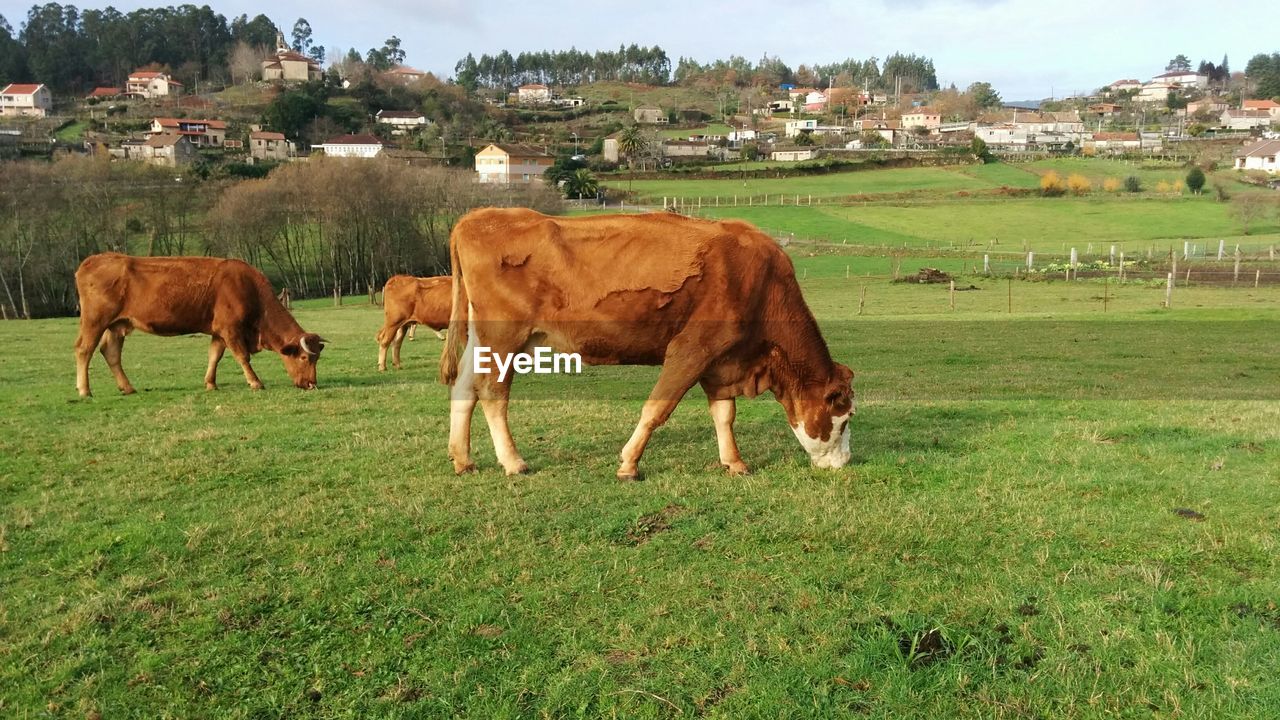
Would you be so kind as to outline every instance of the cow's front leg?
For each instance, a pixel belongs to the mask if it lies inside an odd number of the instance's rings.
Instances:
[[[100,351],[114,376],[121,393],[126,395],[133,394],[135,390],[125,374],[122,365],[122,348],[124,340],[123,333],[113,328],[108,328],[102,335]]]
[[[416,323],[407,323],[399,328],[395,334],[393,341],[393,365],[397,370],[401,369],[401,349],[405,338],[407,334],[412,332],[412,328],[416,327]]]
[[[242,340],[227,338],[224,342],[242,368],[245,378],[251,389],[256,390],[263,390],[264,386],[250,364],[250,354],[247,346]]]
[[[692,371],[680,364],[669,361],[663,368],[656,384],[642,410],[641,418],[632,436],[620,453],[620,464],[617,474],[618,479],[626,481],[640,480],[642,476],[638,464],[654,431],[666,422],[684,395],[693,385],[700,370]]]
[[[530,469],[518,452],[508,424],[508,413],[510,386],[510,379],[500,383],[492,374],[479,379],[478,386],[479,398],[490,432],[497,458],[502,465],[508,476],[528,473]]]
[[[734,398],[720,399],[712,399],[709,392],[708,397],[709,411],[711,415],[716,432],[720,464],[725,467],[730,475],[747,475],[749,471],[740,455],[733,430],[733,425],[736,415],[736,402]]]
[[[205,379],[206,390],[217,390],[216,378],[217,367],[225,351],[226,347],[225,343],[219,338],[215,336],[211,340],[208,353],[208,364]]]

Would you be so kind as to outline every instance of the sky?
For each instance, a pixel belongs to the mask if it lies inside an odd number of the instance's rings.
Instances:
[[[731,3],[690,0],[573,0],[363,0],[358,3],[291,0],[215,0],[209,6],[228,17],[265,12],[287,35],[297,17],[308,18],[316,41],[330,50],[379,47],[391,34],[401,38],[407,64],[449,78],[458,59],[468,54],[569,49],[615,49],[621,44],[660,45],[675,64],[680,55],[704,62],[737,54],[756,62],[764,53],[779,57],[790,66],[887,56],[896,51],[932,57],[941,84],[963,88],[976,81],[991,82],[1006,100],[1027,100],[1089,92],[1121,78],[1147,79],[1163,71],[1167,60],[1182,52],[1195,64],[1203,59],[1218,63],[1226,53],[1234,70],[1242,70],[1252,55],[1280,51],[1280,39],[1263,29],[1280,26],[1274,0],[1231,0],[1220,5],[1180,0],[1074,0],[1060,3],[1032,0],[862,0],[858,2],[827,0],[737,0]],[[0,0],[0,13],[18,30],[31,3]],[[81,3],[78,8],[114,6],[124,12],[140,7],[181,3],[163,2]]]

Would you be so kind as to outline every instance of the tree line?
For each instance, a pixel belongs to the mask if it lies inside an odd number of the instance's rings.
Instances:
[[[739,55],[702,64],[690,58],[680,57],[674,73],[674,82],[679,85],[698,87],[769,87],[787,83],[810,87],[855,87],[873,90],[890,90],[899,89],[903,92],[930,92],[939,88],[933,60],[913,54],[895,53],[886,58],[882,66],[876,56],[861,61],[853,58],[830,64],[800,65],[794,70],[779,58],[765,54],[756,64]]]
[[[534,83],[572,85],[604,81],[622,81],[658,85],[668,83],[671,70],[670,59],[659,46],[645,47],[632,44],[613,51],[603,50],[590,53],[577,50],[522,52],[514,56],[506,49],[494,56],[483,54],[478,60],[470,53],[455,65],[456,82],[471,91],[480,88],[509,91],[522,84]]]
[[[74,271],[86,256],[111,250],[138,255],[206,255],[240,257],[262,269],[277,287],[289,287],[294,297],[362,293],[396,273],[441,274],[449,271],[447,238],[457,217],[474,207],[488,206],[527,206],[554,213],[560,210],[559,193],[542,183],[518,187],[476,185],[467,171],[442,168],[413,167],[388,161],[319,159],[277,167],[265,179],[200,181],[189,176],[176,183],[171,171],[138,163],[112,163],[102,158],[67,156],[55,162],[11,162],[0,175],[0,318],[24,318],[75,314]]]

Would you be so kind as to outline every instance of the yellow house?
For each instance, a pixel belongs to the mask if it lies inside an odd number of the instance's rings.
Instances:
[[[540,178],[554,162],[553,156],[530,145],[505,144],[490,144],[475,155],[475,166],[479,182],[504,184],[517,183],[530,183]]]

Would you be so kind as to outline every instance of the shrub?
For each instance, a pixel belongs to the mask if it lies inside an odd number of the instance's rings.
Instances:
[[[1091,192],[1092,188],[1090,180],[1082,175],[1073,173],[1069,175],[1066,182],[1069,190],[1075,195],[1085,195]]]
[[[1051,170],[1040,178],[1040,186],[1041,194],[1046,197],[1060,196],[1066,192],[1066,186],[1063,180],[1056,172]]]
[[[1142,191],[1142,184],[1140,179],[1136,176],[1127,176],[1124,181],[1124,188],[1127,192],[1134,193],[1138,193]]]
[[[1110,193],[1118,192],[1122,186],[1120,179],[1108,177],[1103,183],[1103,190]]]
[[[1216,194],[1216,198],[1218,202],[1226,202],[1230,200],[1231,196],[1225,186],[1216,182],[1213,186]]]
[[[1183,182],[1180,180],[1176,180],[1172,182],[1171,191],[1175,194],[1181,194],[1184,188]]]
[[[1155,189],[1157,193],[1163,194],[1167,194],[1170,192],[1171,188],[1170,184],[1166,181],[1160,180],[1157,184]]]
[[[1186,186],[1191,190],[1193,194],[1199,194],[1203,187],[1206,181],[1206,177],[1204,171],[1197,166],[1192,168],[1188,173],[1186,177]]]

